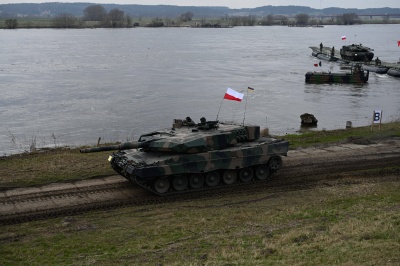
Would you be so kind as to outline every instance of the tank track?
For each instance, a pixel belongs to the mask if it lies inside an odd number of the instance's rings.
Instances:
[[[236,169],[222,169],[214,171],[208,173],[164,176],[148,182],[139,182],[134,178],[130,177],[129,174],[115,170],[129,180],[134,182],[140,186],[156,195],[163,196],[174,195],[200,191],[218,189],[224,187],[240,186],[241,185],[250,183],[261,182],[271,179],[283,164],[281,156],[273,156],[266,164],[254,165],[249,167]],[[194,182],[197,177],[198,183]]]

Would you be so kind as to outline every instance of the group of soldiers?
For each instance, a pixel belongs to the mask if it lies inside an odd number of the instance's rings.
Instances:
[[[335,50],[334,45],[331,50],[331,58],[333,58],[335,54]],[[320,51],[321,53],[323,49],[323,45],[321,41],[320,46]]]

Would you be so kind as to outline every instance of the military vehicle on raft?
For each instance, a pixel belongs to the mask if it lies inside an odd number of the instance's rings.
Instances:
[[[240,125],[232,123],[224,123],[217,121],[207,121],[202,117],[200,123],[196,123],[188,116],[186,119],[175,119],[172,128],[156,131],[141,135],[137,142],[127,142],[119,145],[95,147],[79,150],[83,153],[117,150],[109,158],[112,168],[118,173],[127,179],[158,195],[164,195],[194,191],[195,190],[210,189],[222,186],[259,181],[268,179],[281,168],[283,164],[281,156],[287,156],[289,144],[286,140],[260,136],[260,126],[250,125]]]
[[[366,47],[361,44],[352,44],[347,46],[343,46],[340,50],[340,54],[342,59],[350,61],[356,61],[369,62],[373,59],[374,55],[373,50],[370,48]]]

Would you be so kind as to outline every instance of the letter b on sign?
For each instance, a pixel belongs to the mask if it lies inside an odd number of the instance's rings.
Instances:
[[[382,111],[380,110],[375,110],[374,112],[373,123],[380,123],[382,118]]]

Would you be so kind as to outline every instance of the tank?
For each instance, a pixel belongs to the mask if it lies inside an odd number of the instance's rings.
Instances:
[[[260,136],[260,126],[252,125],[241,125],[233,123],[224,123],[217,121],[207,121],[202,117],[200,123],[196,123],[188,116],[184,119],[175,119],[171,128],[156,131],[141,135],[138,141],[125,143],[118,145],[89,148],[80,150],[81,153],[98,152],[116,150],[108,159],[113,169],[127,179],[158,195],[165,195],[209,189],[232,185],[266,180],[272,177],[283,165],[282,156],[287,156],[289,144],[286,140]]]
[[[352,61],[358,61],[369,62],[373,59],[374,55],[371,48],[366,47],[361,44],[351,44],[353,45],[343,46],[340,50],[340,54],[342,58],[342,59]]]

